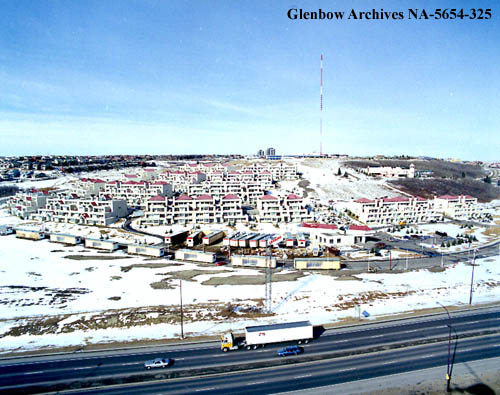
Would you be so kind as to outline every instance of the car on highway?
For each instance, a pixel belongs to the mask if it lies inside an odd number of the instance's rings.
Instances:
[[[173,363],[173,359],[169,358],[156,358],[153,360],[146,361],[144,365],[146,369],[159,368],[165,368],[169,366]]]
[[[284,356],[297,355],[302,353],[304,349],[298,346],[289,346],[278,350],[277,353],[278,356]]]

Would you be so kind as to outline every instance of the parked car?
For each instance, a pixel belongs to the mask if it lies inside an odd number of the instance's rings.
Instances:
[[[289,346],[278,350],[277,353],[278,356],[284,356],[297,355],[302,353],[304,349],[298,346]]]
[[[219,266],[226,265],[226,261],[217,261],[216,264],[216,266]]]
[[[169,358],[155,358],[154,360],[146,361],[144,365],[146,369],[157,368],[165,368],[169,366],[173,363],[173,359]]]

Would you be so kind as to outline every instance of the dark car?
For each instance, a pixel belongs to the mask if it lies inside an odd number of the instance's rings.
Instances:
[[[284,356],[297,355],[302,353],[304,349],[298,346],[289,346],[278,350],[277,353],[278,356]]]

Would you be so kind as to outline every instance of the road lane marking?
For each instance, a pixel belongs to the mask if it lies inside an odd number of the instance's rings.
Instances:
[[[342,372],[355,370],[357,368],[346,368],[348,369],[342,369],[336,371],[338,372]]]
[[[46,373],[43,371],[37,371],[33,372],[29,372],[23,373],[26,375],[31,375],[35,374]]]
[[[311,374],[305,374],[307,375],[296,376],[293,378],[297,379],[310,377],[313,375]]]
[[[254,382],[245,384],[248,386],[253,385],[258,385],[267,383],[267,381],[260,381],[258,382]]]

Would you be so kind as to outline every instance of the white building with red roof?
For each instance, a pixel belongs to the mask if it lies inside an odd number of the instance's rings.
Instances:
[[[36,214],[41,208],[45,207],[47,201],[48,195],[48,191],[40,192],[36,190],[34,190],[27,192],[19,192],[14,196],[9,199],[7,207],[10,214],[18,217],[22,219],[29,219],[32,214]]]
[[[280,223],[283,222],[301,222],[310,220],[312,217],[306,208],[302,198],[294,194],[290,194],[284,197],[269,195],[261,195],[257,201],[257,209],[259,213],[257,216],[257,221],[262,222]]]
[[[369,226],[382,225],[391,225],[417,223],[426,223],[434,220],[438,220],[442,219],[442,215],[435,208],[434,200],[430,200],[419,197],[395,197],[391,198],[386,198],[368,199],[364,198],[353,200],[349,205],[349,209],[357,218],[361,222]]]
[[[173,224],[208,224],[242,222],[248,220],[248,216],[243,213],[242,201],[240,197],[236,195],[228,194],[219,199],[207,194],[202,194],[194,197],[184,194],[182,194],[177,197],[169,199],[160,196],[152,197],[147,201],[144,216],[143,223],[154,225]]]
[[[126,200],[129,206],[139,206],[144,207],[148,199],[157,195],[169,197],[173,195],[172,185],[165,181],[123,181],[113,180],[115,181],[110,181],[104,184],[104,189],[99,194],[100,196],[109,195],[111,198],[121,200]]]
[[[37,214],[33,214],[31,218],[43,221],[61,222],[78,224],[106,226],[115,222],[128,214],[127,201],[114,199],[108,196],[85,198],[81,198],[75,195],[71,195],[67,197],[61,196],[48,197],[45,207],[38,210]]]

